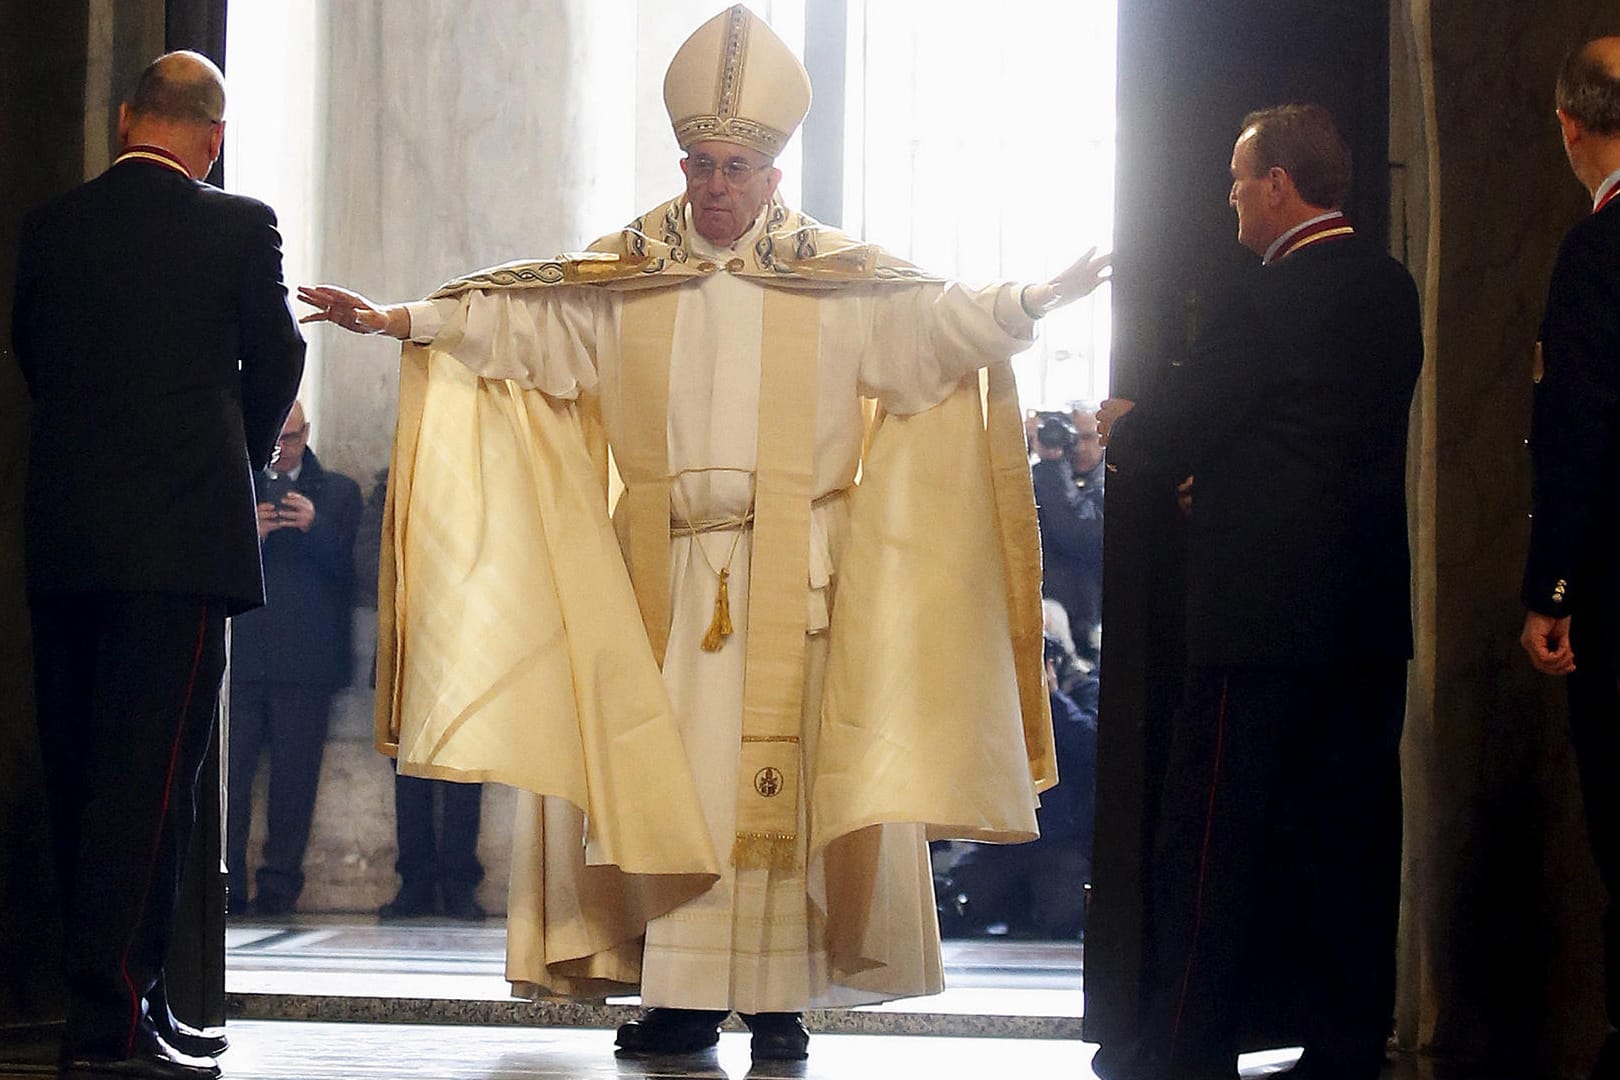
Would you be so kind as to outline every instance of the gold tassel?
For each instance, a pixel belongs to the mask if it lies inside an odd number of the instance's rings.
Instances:
[[[715,611],[712,621],[700,644],[703,651],[715,652],[721,649],[726,639],[733,633],[728,590],[729,567],[720,570],[718,574],[718,586]]]

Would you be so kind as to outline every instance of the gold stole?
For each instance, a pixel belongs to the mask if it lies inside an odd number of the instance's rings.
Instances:
[[[669,371],[678,288],[665,288],[626,295],[622,308],[620,346],[623,375],[622,399],[629,439],[611,449],[626,489],[622,496],[627,534],[621,531],[621,543],[642,618],[656,661],[663,666],[671,622],[669,530],[673,481],[668,462],[668,409]]]
[[[738,868],[793,868],[797,863],[802,758],[800,751],[819,342],[819,309],[813,294],[770,287],[765,288],[753,530],[736,827],[732,858]],[[613,447],[625,484],[626,557],[640,608],[656,656],[662,664],[670,629],[669,541],[673,479],[668,460],[669,367],[678,290],[671,288],[625,296],[621,316],[622,390],[629,444]]]
[[[993,491],[1006,576],[1011,635],[1025,739],[1026,755],[1037,792],[1051,788],[1057,781],[1050,703],[1044,680],[1044,643],[1041,589],[1041,548],[1020,405],[1011,363],[995,363],[986,368],[986,416]]]

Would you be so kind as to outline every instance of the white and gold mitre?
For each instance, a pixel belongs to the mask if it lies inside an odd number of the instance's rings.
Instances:
[[[775,158],[807,114],[812,96],[808,72],[785,43],[743,4],[737,4],[704,23],[689,37],[672,58],[664,83],[664,98],[679,146],[684,149],[701,140],[719,140],[738,144]]]

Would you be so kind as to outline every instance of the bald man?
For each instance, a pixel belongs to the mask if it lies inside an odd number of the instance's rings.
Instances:
[[[301,376],[304,345],[287,306],[274,216],[268,206],[203,185],[223,143],[224,85],[219,69],[199,54],[181,52],[163,56],[147,68],[119,114],[120,156],[105,173],[29,214],[22,225],[12,331],[14,349],[34,404],[25,521],[40,736],[66,935],[67,1022],[62,1076],[191,1080],[219,1075],[210,1053],[224,1048],[221,1032],[197,1032],[172,1020],[160,994],[161,978],[223,666],[225,618],[264,602],[251,470],[266,466]]]
[[[1620,773],[1620,697],[1615,686],[1620,667],[1620,567],[1614,557],[1620,537],[1620,512],[1611,493],[1620,470],[1620,434],[1615,411],[1620,398],[1620,52],[1620,36],[1589,41],[1566,60],[1556,87],[1557,114],[1570,166],[1592,199],[1593,211],[1566,234],[1553,271],[1541,332],[1544,371],[1536,387],[1532,429],[1533,525],[1521,595],[1527,610],[1521,641],[1539,672],[1567,678],[1571,727],[1593,851],[1611,900],[1604,921],[1607,1013],[1611,1028],[1593,1077],[1620,1077],[1620,945],[1620,916],[1612,900],[1620,886],[1620,798],[1613,781]]]

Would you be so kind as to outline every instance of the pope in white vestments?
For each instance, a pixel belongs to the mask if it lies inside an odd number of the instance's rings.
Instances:
[[[1041,669],[1038,549],[1018,410],[1006,361],[1032,341],[1035,316],[1096,287],[1107,259],[1084,259],[1048,283],[973,290],[937,279],[785,207],[772,161],[809,107],[809,77],[766,25],[739,4],[699,28],[671,63],[664,94],[685,157],[686,192],[575,256],[495,267],[452,282],[426,301],[383,307],[333,285],[300,290],[316,320],[407,339],[384,551],[378,741],[398,753],[402,773],[508,783],[522,790],[509,909],[508,977],[519,995],[582,998],[638,992],[649,1013],[618,1032],[625,1051],[669,1054],[707,1047],[732,1009],[750,1022],[756,1059],[804,1057],[803,1010],[938,992],[944,985],[926,841],[947,837],[1013,842],[1034,837],[1036,794],[1056,780]],[[625,488],[608,518],[608,456]]]

